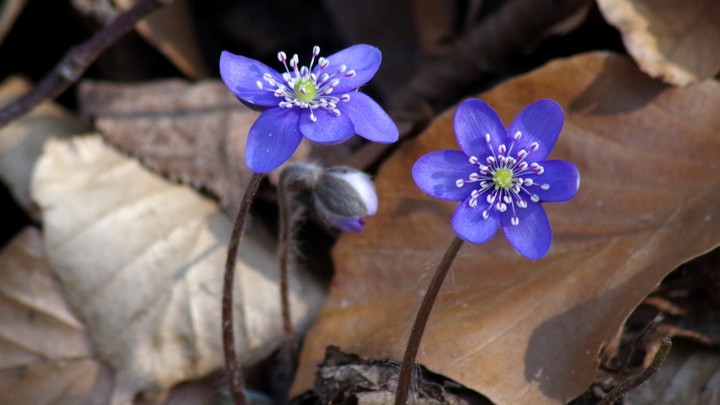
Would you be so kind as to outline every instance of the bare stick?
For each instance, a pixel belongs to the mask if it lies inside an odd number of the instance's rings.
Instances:
[[[445,278],[458,252],[463,244],[463,240],[456,236],[448,248],[444,256],[438,266],[420,306],[410,335],[401,367],[398,382],[395,399],[395,405],[405,405],[408,397],[416,358],[420,342],[432,309]]]
[[[222,333],[225,361],[231,395],[236,405],[245,405],[244,386],[241,367],[235,348],[235,343],[233,319],[233,294],[235,267],[237,253],[244,231],[245,224],[252,202],[261,182],[263,175],[255,173],[251,179],[246,190],[235,220],[229,244],[223,283],[222,310]]]
[[[673,343],[669,337],[665,337],[661,339],[661,344],[648,367],[636,375],[623,382],[608,393],[598,405],[611,405],[622,398],[630,391],[641,385],[645,382],[660,369],[670,351]]]
[[[24,114],[45,100],[55,98],[64,92],[68,87],[79,79],[87,69],[99,56],[103,52],[125,34],[132,29],[137,22],[158,8],[170,4],[173,0],[142,0],[126,12],[120,15],[108,26],[95,34],[87,41],[70,49],[48,75],[33,89],[15,101],[0,109],[0,128],[16,118]]]
[[[292,231],[292,211],[293,197],[290,189],[293,176],[289,175],[286,170],[281,173],[278,189],[279,221],[279,242],[278,251],[280,274],[279,272],[282,322],[284,335],[283,354],[287,366],[290,370],[294,369],[294,365],[295,337],[293,329],[290,304],[289,299],[289,273]]]

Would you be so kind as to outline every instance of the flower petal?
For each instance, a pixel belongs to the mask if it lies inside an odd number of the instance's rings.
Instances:
[[[539,196],[541,201],[556,202],[566,201],[574,197],[579,188],[580,179],[578,170],[574,164],[563,160],[550,160],[546,161],[538,162],[544,169],[544,174],[525,176],[532,179],[535,185],[528,190]],[[545,184],[549,185],[549,189],[544,190],[539,186]]]
[[[363,93],[353,91],[350,95],[350,100],[346,102],[340,102],[338,106],[341,112],[349,117],[354,125],[356,133],[364,138],[374,142],[385,143],[397,142],[399,135],[398,128],[386,112],[371,98]]]
[[[343,114],[337,116],[330,112],[319,107],[312,112],[318,120],[314,122],[310,119],[310,109],[302,109],[300,115],[299,127],[302,134],[309,139],[317,143],[324,144],[329,144],[338,143],[347,140],[355,134],[355,130],[352,122],[349,117]]]
[[[500,222],[499,216],[496,210],[492,209],[489,210],[489,216],[486,220],[482,215],[484,208],[480,205],[473,208],[469,206],[466,199],[459,205],[454,214],[452,220],[452,225],[456,233],[463,239],[471,243],[478,244],[484,243],[494,236],[499,226]]]
[[[548,219],[544,209],[541,204],[529,202],[527,208],[516,208],[516,213],[519,218],[519,225],[511,225],[512,214],[509,210],[505,212],[501,219],[501,226],[506,237],[515,250],[527,258],[532,259],[539,259],[545,256],[549,250],[552,239],[552,233]]]
[[[272,108],[261,113],[249,131],[245,154],[248,167],[255,173],[265,173],[273,170],[289,159],[297,148],[302,138],[298,125],[300,111],[296,109]]]
[[[459,179],[468,179],[469,174],[474,172],[476,167],[468,162],[468,158],[463,152],[454,150],[443,150],[429,153],[419,158],[414,165],[412,169],[412,174],[415,182],[420,189],[426,193],[437,198],[449,200],[465,200],[470,195],[471,191],[477,187],[477,184],[467,183],[461,187],[457,187],[456,182]]]
[[[318,75],[326,73],[336,78],[340,79],[338,84],[334,90],[334,94],[345,93],[356,89],[368,82],[378,70],[382,59],[381,53],[379,49],[370,45],[361,44],[352,46],[327,57],[329,64],[326,68],[322,69],[317,65],[312,72]],[[355,76],[351,77],[345,76],[350,70],[355,70]],[[347,66],[345,73],[339,73],[339,69],[343,65]]]
[[[555,144],[563,126],[564,118],[563,110],[558,103],[550,99],[542,99],[529,105],[520,112],[511,124],[508,131],[508,135],[512,136],[519,131],[522,135],[518,141],[513,150],[518,151],[522,149],[529,150],[531,144],[536,141],[539,145],[539,148],[528,156],[529,161],[534,162],[546,159]]]
[[[482,159],[493,154],[489,148],[485,138],[486,134],[490,134],[490,142],[495,149],[506,140],[506,131],[504,126],[497,114],[489,105],[478,99],[470,99],[461,103],[457,109],[454,118],[454,129],[458,143],[467,156],[476,156]]]
[[[273,78],[280,83],[284,83],[284,81],[278,72],[258,61],[242,56],[233,54],[227,51],[223,51],[220,58],[220,74],[227,87],[239,98],[249,103],[266,107],[277,106],[282,99],[275,97],[273,91],[270,92],[268,83],[263,80],[263,75],[267,73]],[[267,88],[264,90],[258,89],[257,82],[259,81]]]

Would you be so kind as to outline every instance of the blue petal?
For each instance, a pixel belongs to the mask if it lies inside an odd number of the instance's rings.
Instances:
[[[338,143],[347,140],[355,134],[355,129],[350,118],[342,114],[336,117],[333,113],[321,108],[317,108],[313,112],[317,119],[314,123],[310,118],[310,109],[302,109],[300,115],[299,127],[302,134],[309,139],[317,143],[324,144],[329,144]]]
[[[478,244],[484,243],[494,236],[499,226],[500,222],[499,216],[496,210],[492,209],[489,210],[489,216],[486,220],[481,216],[484,208],[481,204],[473,208],[469,206],[467,200],[464,200],[456,210],[452,219],[452,225],[456,233],[463,239],[471,243]]]
[[[522,149],[529,150],[531,144],[536,141],[539,145],[539,148],[528,156],[528,160],[532,162],[546,159],[548,155],[553,148],[561,131],[564,120],[563,110],[558,103],[550,99],[542,99],[531,104],[521,111],[511,124],[508,131],[508,135],[512,136],[519,131],[522,135],[514,147],[515,152]]]
[[[462,151],[448,150],[432,152],[421,157],[417,160],[412,169],[412,174],[415,182],[422,191],[437,198],[449,200],[463,200],[467,198],[473,189],[477,187],[477,184],[467,183],[462,187],[458,188],[455,182],[459,179],[467,179],[470,173],[474,172],[477,167],[468,162],[468,158]]]
[[[249,103],[266,107],[277,106],[282,99],[275,97],[274,92],[269,90],[268,83],[263,80],[263,75],[267,73],[280,83],[285,83],[279,73],[262,63],[258,61],[242,56],[233,54],[227,51],[223,51],[220,58],[220,74],[227,87],[239,98]],[[256,82],[259,81],[266,87],[266,90],[259,89]]]
[[[489,133],[492,146],[496,151],[498,146],[506,141],[506,131],[504,126],[497,114],[489,105],[478,99],[469,99],[459,105],[454,117],[454,129],[458,143],[467,156],[475,156],[482,159],[493,154],[487,144],[485,136]]]
[[[543,175],[531,175],[526,177],[530,178],[535,182],[533,186],[528,188],[529,191],[539,196],[541,201],[556,202],[566,201],[574,197],[579,188],[580,179],[578,170],[574,164],[563,160],[550,160],[538,162],[544,169]],[[544,190],[539,186],[543,184],[547,184],[551,187],[547,190]]]
[[[349,92],[358,88],[366,83],[372,78],[379,68],[382,58],[381,51],[377,48],[369,45],[359,44],[350,47],[327,57],[329,65],[321,71],[319,66],[314,67],[313,72],[319,76],[324,73],[327,73],[335,78],[339,78],[340,80],[334,91],[334,94]],[[346,73],[354,69],[356,74],[352,77],[348,77],[343,73],[337,73],[342,65],[346,66]]]
[[[296,109],[272,108],[262,112],[249,130],[245,153],[247,166],[255,173],[265,173],[273,170],[289,159],[297,148],[302,138],[298,125],[300,111]]]
[[[512,214],[509,210],[502,214],[501,226],[506,237],[515,250],[527,258],[532,259],[539,259],[545,256],[549,250],[552,239],[552,233],[548,219],[544,209],[541,204],[529,202],[527,208],[516,208],[516,213],[519,218],[519,225],[511,225]]]
[[[341,112],[349,117],[352,121],[355,127],[355,132],[364,138],[374,142],[385,143],[391,143],[397,141],[399,136],[398,128],[385,111],[371,97],[359,92],[350,93],[350,100],[346,102],[340,102],[338,106]]]

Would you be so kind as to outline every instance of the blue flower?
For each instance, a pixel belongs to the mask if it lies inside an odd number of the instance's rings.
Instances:
[[[576,194],[579,187],[579,172],[573,164],[562,160],[546,160],[560,133],[564,121],[562,108],[554,101],[548,99],[540,100],[526,107],[513,121],[507,130],[494,110],[480,99],[470,99],[460,104],[454,118],[454,131],[461,150],[447,150],[432,152],[421,157],[412,168],[413,179],[421,190],[440,199],[462,201],[452,217],[452,227],[462,239],[477,244],[487,242],[501,227],[511,245],[522,255],[531,259],[539,259],[547,254],[552,240],[552,233],[547,216],[540,202],[557,202],[569,200]]]
[[[246,162],[250,169],[257,173],[269,172],[288,160],[304,137],[321,144],[330,144],[344,141],[356,134],[374,142],[391,143],[398,139],[398,129],[384,110],[368,96],[355,90],[370,80],[378,69],[381,62],[381,53],[377,48],[367,45],[355,45],[325,58],[319,57],[320,49],[315,45],[309,66],[299,66],[298,55],[288,59],[284,52],[278,52],[278,60],[286,67],[283,73],[278,72],[258,61],[223,51],[220,60],[220,73],[224,82],[235,95],[244,102],[264,110],[250,129],[246,146]]]

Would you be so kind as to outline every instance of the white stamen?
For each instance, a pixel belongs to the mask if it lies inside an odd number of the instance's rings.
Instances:
[[[530,198],[531,200],[532,201],[538,203],[540,199],[539,198],[536,194],[532,194]]]
[[[469,161],[470,164],[477,164],[478,162],[478,158],[475,156],[470,156]]]
[[[256,80],[256,83],[257,87],[261,90],[263,90],[263,86],[262,82],[258,80],[257,82]]]
[[[340,98],[341,101],[346,102],[350,100],[350,95],[348,94],[343,94]]]
[[[489,217],[489,212],[486,210],[485,209],[482,213],[483,220],[484,219],[488,219]]]
[[[498,148],[498,152],[502,155],[504,155],[506,153],[507,149],[505,145],[503,144],[501,144]]]
[[[550,189],[550,185],[548,184],[543,184],[539,187],[543,190],[548,190]]]
[[[488,133],[486,133],[485,136],[486,143],[490,143],[490,134]]]
[[[513,136],[513,140],[517,141],[518,140],[521,138],[522,134],[520,131],[517,131]]]
[[[459,179],[457,180],[456,181],[456,186],[459,188],[463,187],[465,183],[463,179]]]
[[[533,142],[530,146],[530,150],[532,151],[536,151],[539,147],[539,146],[538,142]]]
[[[511,223],[514,227],[515,226],[519,225],[519,218],[517,216],[513,216],[512,218],[511,216]]]

